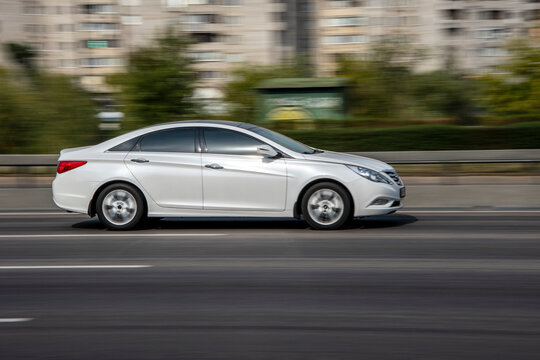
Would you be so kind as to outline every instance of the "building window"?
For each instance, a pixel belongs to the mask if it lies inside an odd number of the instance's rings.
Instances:
[[[220,71],[200,71],[198,74],[200,79],[219,79],[223,78],[224,74]]]
[[[240,53],[228,53],[230,54],[226,54],[225,57],[227,62],[243,62],[244,60],[244,54]]]
[[[477,34],[477,38],[484,39],[503,39],[509,37],[512,33],[508,30],[510,29],[502,28],[490,28],[486,29],[482,29],[478,30]]]
[[[240,44],[242,40],[242,39],[241,35],[223,35],[223,41],[227,44]]]
[[[365,17],[338,17],[334,18],[328,18],[322,20],[322,26],[329,27],[352,26],[360,26],[369,24],[369,18]]]
[[[240,25],[242,22],[242,17],[240,16],[224,16],[223,19],[223,23],[227,25]]]
[[[463,30],[462,28],[452,27],[448,28],[443,29],[444,33],[448,36],[458,36],[462,34]]]
[[[113,40],[87,40],[82,42],[83,46],[81,47],[86,48],[92,49],[103,48],[119,48],[120,46],[120,41],[116,39],[111,39]]]
[[[271,20],[274,22],[278,22],[278,23],[287,21],[287,13],[283,12],[272,12],[274,13],[270,13]]]
[[[58,32],[70,32],[74,31],[74,25],[72,24],[58,24],[56,27]]]
[[[218,2],[215,0],[162,0],[163,5],[167,7],[172,8],[186,7],[192,5],[202,5],[215,4]]]
[[[122,24],[127,25],[141,25],[143,22],[142,17],[140,16],[122,16]]]
[[[183,17],[183,23],[186,24],[204,24],[217,23],[218,21],[218,16],[215,14],[188,14]]]
[[[45,46],[44,43],[38,42],[26,42],[25,44],[30,48],[33,50],[38,51],[45,50]]]
[[[81,66],[86,67],[97,67],[118,66],[122,66],[124,61],[120,58],[84,58],[82,59],[81,60]]]
[[[81,13],[86,14],[110,14],[117,13],[117,10],[116,5],[110,4],[89,4],[85,5],[81,5],[80,10]]]
[[[478,12],[477,17],[478,19],[483,20],[499,20],[506,19],[511,17],[511,13],[507,11],[499,10],[489,10],[485,11],[482,11]]]
[[[354,7],[359,5],[360,1],[348,0],[330,0],[329,3],[330,7],[333,8],[337,8]]]
[[[194,33],[190,34],[191,38],[197,43],[208,43],[217,42],[219,38],[217,34],[215,33],[201,33],[197,32],[199,33]]]
[[[60,59],[58,63],[58,67],[63,68],[73,68],[77,66],[77,61],[73,59]]]
[[[487,57],[497,57],[506,56],[509,54],[508,53],[505,49],[496,47],[487,47],[483,48],[477,49],[477,54],[478,56]]]
[[[33,33],[45,33],[47,29],[46,25],[32,24],[27,24],[23,26],[23,30],[26,32]]]
[[[23,8],[23,14],[26,15],[45,15],[46,13],[46,9],[44,6],[30,5],[25,5]]]
[[[81,23],[79,27],[81,31],[105,31],[116,30],[120,27],[118,23],[104,23],[84,22],[86,23]]]
[[[459,9],[446,9],[448,10],[443,10],[443,16],[445,19],[452,20],[462,20],[467,18],[466,14],[467,15],[465,10]]]
[[[242,5],[242,0],[223,0],[223,6],[238,6]]]
[[[137,6],[141,5],[141,0],[121,0],[120,3],[123,6]]]
[[[348,44],[365,43],[369,42],[369,36],[365,35],[331,35],[329,36],[324,36],[322,39],[322,43],[327,45],[344,44]]]
[[[221,61],[222,59],[222,54],[218,52],[208,51],[210,52],[195,52],[190,54],[190,56],[194,61],[203,62]]]

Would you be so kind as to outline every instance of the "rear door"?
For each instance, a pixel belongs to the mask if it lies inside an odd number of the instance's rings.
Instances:
[[[127,166],[137,180],[154,201],[160,206],[164,207],[202,209],[202,188],[201,155],[196,149],[196,139],[198,139],[198,128],[178,127],[154,132],[142,136],[134,150],[128,153],[125,162]]]
[[[204,209],[225,210],[283,211],[285,207],[287,184],[287,173],[286,162],[283,158],[275,159],[269,159],[257,154],[257,146],[264,144],[259,140],[244,133],[228,129],[207,127],[203,129],[205,149],[202,154],[203,191]]]

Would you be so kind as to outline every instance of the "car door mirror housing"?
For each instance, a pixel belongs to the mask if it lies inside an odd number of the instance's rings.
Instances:
[[[275,149],[268,145],[261,145],[257,147],[257,154],[262,155],[265,157],[273,158],[278,156],[279,154]]]

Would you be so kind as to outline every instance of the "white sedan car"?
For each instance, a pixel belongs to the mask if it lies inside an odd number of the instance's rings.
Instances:
[[[402,208],[401,200],[405,195],[404,185],[395,170],[384,162],[360,156],[314,149],[273,131],[247,123],[216,121],[183,121],[152,126],[130,132],[94,146],[61,150],[57,174],[53,184],[53,199],[57,206],[68,211],[96,215],[107,228],[118,230],[132,229],[145,217],[288,217],[303,218],[313,229],[338,229],[353,217],[388,214]]]

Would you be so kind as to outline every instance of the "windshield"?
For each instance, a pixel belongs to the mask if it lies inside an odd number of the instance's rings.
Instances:
[[[315,153],[319,151],[279,133],[264,128],[258,127],[253,127],[249,129],[249,130],[254,132],[265,137],[270,140],[288,149],[298,153],[309,154]]]

